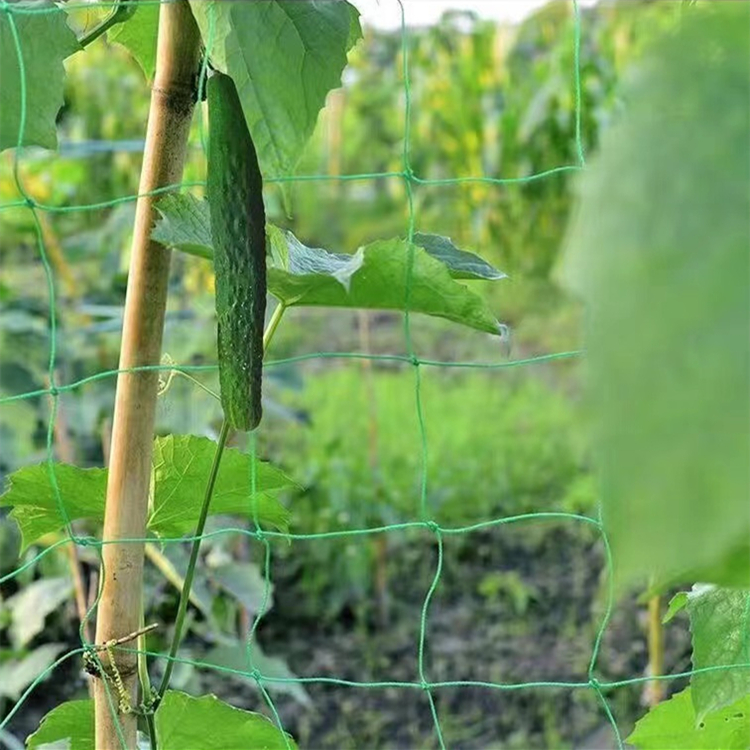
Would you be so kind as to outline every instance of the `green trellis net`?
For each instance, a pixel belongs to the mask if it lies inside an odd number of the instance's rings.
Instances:
[[[541,512],[489,519],[469,526],[446,528],[432,520],[427,492],[429,478],[426,459],[428,448],[420,390],[423,367],[496,369],[515,368],[580,356],[583,352],[569,351],[495,363],[437,361],[418,357],[413,346],[408,299],[411,270],[409,266],[403,325],[406,355],[373,355],[357,352],[319,352],[265,362],[271,368],[305,360],[331,358],[369,360],[404,364],[414,369],[414,403],[419,427],[422,470],[418,521],[316,534],[292,534],[262,530],[256,519],[255,529],[232,528],[204,534],[201,539],[227,533],[244,534],[263,548],[265,588],[264,601],[247,634],[247,669],[232,669],[176,656],[176,661],[254,679],[277,725],[283,730],[281,719],[266,686],[272,683],[327,684],[363,689],[391,689],[423,691],[429,706],[439,747],[447,747],[435,697],[444,688],[480,687],[501,691],[539,689],[592,691],[611,726],[619,749],[624,744],[606,694],[613,689],[658,679],[669,680],[688,676],[694,672],[611,681],[597,679],[597,663],[603,638],[613,610],[613,593],[610,586],[605,609],[591,651],[586,680],[571,682],[546,681],[511,683],[463,680],[431,681],[425,657],[431,602],[442,577],[444,539],[457,535],[467,535],[490,527],[555,519],[592,527],[599,533],[609,569],[612,563],[607,537],[600,518],[564,512]],[[438,552],[433,578],[422,603],[418,633],[418,681],[409,682],[388,681],[372,682],[313,676],[286,678],[266,676],[254,666],[253,642],[270,596],[272,545],[273,540],[304,541],[349,537],[363,537],[414,529],[428,530],[433,535]],[[20,176],[19,165],[23,152],[19,147],[14,153],[14,176],[21,199],[0,205],[0,210],[25,207],[34,221],[39,255],[45,271],[49,304],[49,326],[50,346],[48,364],[49,387],[1,398],[0,405],[49,395],[53,406],[47,428],[47,461],[49,476],[62,517],[66,520],[67,537],[42,551],[39,555],[0,579],[0,583],[10,580],[62,545],[72,544],[100,550],[105,541],[75,535],[56,480],[54,458],[55,424],[60,396],[80,389],[93,381],[115,378],[119,371],[110,370],[70,383],[56,383],[57,333],[55,286],[52,268],[39,216],[41,212],[56,213],[91,211],[137,200],[137,194],[85,205],[63,206],[43,205],[32,198]],[[542,179],[557,173],[583,170],[585,163],[581,132],[581,78],[580,71],[581,15],[577,0],[571,0],[575,19],[574,66],[569,75],[574,90],[576,118],[576,161],[522,178],[467,177],[434,180],[424,179],[414,172],[411,162],[411,87],[409,73],[409,37],[401,0],[396,0],[401,8],[402,79],[405,101],[403,163],[400,171],[364,174],[284,176],[270,181],[363,180],[384,179],[402,181],[408,205],[407,237],[412,240],[415,230],[414,186],[423,185],[452,185],[475,182],[504,185]],[[7,15],[21,74],[22,111],[18,142],[22,144],[26,118],[26,87],[23,50],[15,21],[19,15],[31,13],[57,12],[56,6],[17,5],[0,0],[0,13]],[[18,713],[39,683],[67,660],[91,651],[92,644],[87,641],[81,624],[81,646],[66,653],[44,670],[23,694],[0,724],[0,730]],[[158,370],[190,373],[216,371],[216,365],[194,366],[171,364],[136,368],[130,371]],[[203,185],[188,182],[152,191],[152,195]],[[184,543],[194,538],[162,539],[162,543]],[[249,436],[249,452],[255,456],[254,435]],[[253,472],[248,479],[252,491],[256,482]],[[140,4],[158,4],[158,0],[139,0]],[[115,711],[115,696],[110,695],[111,708]],[[153,653],[154,658],[165,658],[165,654]]]

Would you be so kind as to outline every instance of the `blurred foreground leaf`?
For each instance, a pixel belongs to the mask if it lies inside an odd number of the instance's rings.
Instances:
[[[710,3],[687,11],[680,33],[662,39],[641,62],[624,89],[629,111],[603,138],[600,154],[582,177],[580,207],[568,238],[563,278],[587,303],[587,345],[591,400],[596,416],[596,440],[606,529],[612,545],[616,582],[621,585],[650,578],[660,584],[698,580],[736,586],[750,583],[750,419],[750,251],[750,68],[750,4]]]

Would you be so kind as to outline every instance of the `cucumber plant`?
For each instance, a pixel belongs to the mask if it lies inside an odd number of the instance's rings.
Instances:
[[[53,463],[23,468],[11,476],[3,501],[21,530],[25,548],[62,531],[75,539],[73,524],[84,520],[101,532],[103,564],[96,639],[80,649],[95,686],[93,700],[66,701],[49,713],[27,747],[136,748],[139,724],[153,750],[186,748],[295,747],[283,729],[257,713],[240,711],[210,695],[193,697],[169,687],[185,624],[205,524],[211,515],[232,515],[285,532],[290,519],[278,496],[294,482],[276,468],[226,445],[230,430],[253,430],[261,419],[261,362],[287,309],[303,306],[398,310],[436,316],[500,338],[506,332],[483,298],[465,282],[502,280],[503,273],[445,238],[426,233],[378,239],[344,254],[307,246],[285,229],[266,223],[262,192],[263,178],[291,175],[329,90],[339,85],[347,55],[361,34],[356,10],[348,1],[310,4],[289,0],[224,3],[180,0],[160,5],[115,1],[93,29],[73,33],[81,9],[42,1],[0,7],[0,148],[55,147],[55,117],[63,102],[64,61],[105,34],[130,50],[148,77],[155,78],[133,242],[109,469],[85,469]],[[636,114],[635,123],[604,144],[601,163],[591,171],[579,223],[571,234],[567,278],[594,309],[589,328],[593,392],[601,408],[600,438],[606,477],[605,526],[612,541],[619,584],[656,572],[654,587],[698,579],[729,587],[696,590],[673,601],[670,617],[686,608],[693,624],[696,673],[691,688],[649,714],[631,738],[638,747],[748,747],[748,662],[747,528],[738,498],[746,499],[745,434],[738,418],[730,421],[726,441],[714,440],[716,415],[739,414],[747,372],[714,365],[730,352],[746,355],[750,337],[737,311],[746,311],[746,200],[738,197],[746,186],[748,108],[741,92],[746,91],[747,5],[708,12],[668,45],[675,66],[655,64],[630,94],[636,102],[650,85],[656,93]],[[217,441],[182,434],[152,439],[171,249],[211,259],[215,270],[221,400],[226,417]],[[158,690],[152,689],[145,646],[150,627],[141,620],[143,559],[153,541],[193,534],[190,557],[178,579],[181,591],[169,652]],[[725,458],[732,466],[722,490],[732,500],[707,511],[705,484],[684,468],[696,451],[693,429],[676,412],[674,382],[639,369],[667,351],[686,373],[691,414],[706,429],[700,452],[713,475],[722,475]],[[193,109],[204,87],[209,97],[207,200],[178,190]],[[711,246],[725,262],[666,277],[687,286],[664,284],[664,270],[702,259]],[[645,184],[664,200],[659,211],[634,212],[633,195]],[[719,217],[706,222],[703,184],[722,185],[730,184],[715,203]],[[709,358],[692,357],[684,341],[697,334],[716,345]],[[696,170],[675,194],[664,188],[663,179],[688,164]],[[643,434],[662,435],[679,424],[661,467],[662,445],[639,442]],[[646,162],[640,150],[649,140],[661,145],[660,161]],[[706,328],[718,309],[723,315],[718,344]],[[278,301],[264,330],[266,291]],[[623,414],[609,394],[632,395]],[[695,521],[676,531],[671,519],[690,515]],[[665,327],[653,326],[656,302]],[[651,262],[656,285],[643,283]],[[660,107],[668,113],[662,123],[651,114]],[[645,229],[628,246],[633,227]],[[697,312],[681,317],[688,300]],[[695,146],[716,129],[712,143]],[[663,477],[679,479],[665,491]],[[713,401],[702,400],[707,382]],[[289,44],[275,44],[282,30]],[[27,195],[28,210],[39,210]]]
[[[29,546],[82,520],[102,524],[104,564],[95,642],[84,644],[85,663],[95,685],[94,701],[68,701],[52,711],[29,739],[29,748],[62,741],[77,747],[136,747],[139,722],[152,748],[195,746],[208,725],[213,746],[293,747],[293,739],[260,715],[238,711],[212,697],[196,698],[168,689],[185,624],[203,529],[209,515],[240,514],[267,528],[287,529],[287,514],[276,495],[293,482],[276,469],[225,446],[230,430],[254,430],[261,418],[261,360],[287,308],[303,305],[403,310],[409,298],[411,311],[435,315],[499,336],[505,332],[482,298],[460,280],[503,278],[503,274],[473,254],[461,251],[444,238],[427,235],[375,241],[348,255],[307,247],[282,228],[265,225],[262,172],[274,177],[292,172],[329,90],[339,84],[347,53],[361,35],[357,11],[347,2],[308,4],[292,2],[212,4],[181,1],[160,6],[115,4],[97,26],[76,38],[71,29],[77,11],[46,4],[45,14],[0,18],[3,63],[17,75],[3,79],[0,142],[4,147],[55,146],[54,117],[62,102],[62,60],[106,33],[133,53],[145,73],[155,79],[134,237],[121,358],[122,369],[159,364],[170,248],[186,249],[178,238],[188,236],[191,250],[214,260],[221,395],[226,420],[216,443],[192,436],[159,437],[151,449],[158,380],[154,372],[124,372],[119,378],[109,470],[86,470],[63,464],[29,467],[13,474],[3,498]],[[159,689],[152,688],[143,647],[150,628],[141,621],[143,554],[155,555],[152,545],[132,540],[168,538],[191,532],[195,538],[184,573],[172,640]],[[202,88],[207,89],[209,116],[207,201],[175,193],[158,202],[151,194],[179,182],[193,107]],[[33,35],[49,37],[46,53],[25,66],[7,53]],[[281,50],[269,42],[280,25],[292,32],[295,42]],[[266,287],[279,300],[264,334]],[[254,492],[237,490],[237,476],[255,475]],[[194,484],[205,482],[202,500]],[[42,68],[58,71],[43,80]]]

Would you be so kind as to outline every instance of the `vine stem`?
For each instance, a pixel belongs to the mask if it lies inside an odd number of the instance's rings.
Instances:
[[[169,685],[175,664],[175,658],[181,642],[188,605],[195,575],[202,537],[204,531],[220,465],[230,429],[229,423],[225,417],[219,435],[194,536],[189,560],[178,605],[174,631],[164,674],[158,691],[157,704],[161,701]],[[263,336],[263,344],[264,352],[268,349],[286,309],[285,305],[279,304],[274,311]]]
[[[122,0],[117,0],[115,7],[109,16],[88,33],[81,37],[78,41],[81,48],[85,48],[113,26],[128,20],[134,14],[137,9],[135,3],[131,1],[129,4],[123,4]]]

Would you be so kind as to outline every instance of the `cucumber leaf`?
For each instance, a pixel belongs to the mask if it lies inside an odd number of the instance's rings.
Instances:
[[[189,435],[170,435],[156,440],[154,448],[154,494],[148,525],[149,529],[159,536],[177,536],[190,532],[197,524],[207,477],[214,457],[215,443],[208,438]],[[210,515],[233,514],[252,519],[254,515],[253,503],[257,503],[257,514],[261,522],[281,530],[288,530],[289,513],[277,498],[280,490],[296,486],[284,473],[266,462],[255,460],[256,495],[250,493],[252,458],[238,449],[226,448],[223,455],[210,508]]]
[[[152,81],[155,75],[157,43],[159,16],[159,3],[137,3],[133,11],[133,15],[123,23],[117,24],[107,32],[108,39],[126,48],[142,70],[147,80]]]
[[[34,145],[52,149],[57,147],[56,117],[64,102],[63,95],[65,71],[62,60],[80,49],[76,36],[67,24],[65,12],[47,0],[32,2],[22,1],[10,4],[0,15],[0,70],[3,74],[0,89],[0,150],[17,147],[22,113],[21,90],[21,75],[14,33],[15,29],[23,58],[26,100],[26,116],[22,146]],[[34,13],[20,12],[33,7]],[[50,12],[38,12],[44,8]]]
[[[279,177],[291,175],[315,126],[318,114],[329,91],[339,86],[349,51],[361,36],[358,11],[345,0],[322,2],[281,1],[208,3],[203,0],[191,0],[190,4],[199,27],[213,66],[234,79],[264,177]]]
[[[638,750],[747,750],[750,745],[750,696],[745,697],[731,706],[710,714],[700,721],[696,717],[691,698],[691,689],[687,688],[649,711],[644,718],[638,721],[632,734],[628,737],[627,742]]]
[[[148,530],[159,536],[179,536],[190,532],[197,523],[205,485],[216,444],[206,437],[168,435],[155,440],[153,457],[154,475],[154,490],[148,521]],[[250,493],[251,457],[236,449],[225,449],[209,515],[234,514],[253,520],[255,502],[260,523],[283,531],[288,528],[289,513],[276,497],[282,489],[295,486],[289,478],[270,464],[255,460],[256,495]],[[59,531],[66,524],[51,483],[47,462],[21,468],[9,476],[7,490],[0,497],[0,506],[12,506],[11,516],[17,523],[21,532],[23,551],[46,534]],[[107,480],[107,469],[85,468],[55,462],[54,467],[55,479],[69,520],[87,519],[103,523]]]
[[[248,748],[270,750],[296,750],[296,744],[292,738],[283,734],[272,722],[263,715],[236,708],[220,700],[214,695],[195,697],[179,691],[167,690],[155,714],[155,722],[158,745],[162,750],[184,750],[188,748],[195,750],[236,750],[240,748]]]
[[[393,310],[408,310],[442,318],[499,336],[505,331],[492,313],[483,298],[466,286],[454,280],[445,264],[434,258],[425,249],[401,239],[381,240],[362,247],[353,255],[338,255],[319,249],[306,248],[289,233],[285,233],[290,250],[287,268],[270,267],[268,271],[268,290],[286,306],[314,306]]]
[[[690,618],[693,652],[693,666],[696,671],[706,667],[746,665],[738,668],[696,673],[692,679],[692,700],[697,718],[700,722],[711,712],[731,705],[744,696],[750,694],[750,592],[701,585],[688,594],[687,609]]]
[[[26,743],[27,750],[44,750],[49,747],[72,748],[79,750],[95,750],[94,711],[94,701],[90,700],[81,700],[67,701],[57,706],[46,714],[42,719],[39,728],[27,738]]]
[[[268,224],[267,229],[269,261],[268,288],[270,293],[288,306],[323,306],[374,309],[403,310],[407,299],[406,285],[410,259],[409,243],[401,239],[374,242],[351,255],[305,246],[290,232]],[[457,248],[449,238],[426,233],[415,233],[412,246],[414,255],[411,271],[409,310],[445,318],[492,334],[500,334],[504,331],[481,297],[453,279],[499,280],[506,276],[477,255]],[[152,238],[164,244],[203,258],[213,258],[208,202],[189,195],[169,195],[156,204],[161,217],[152,231]]]

